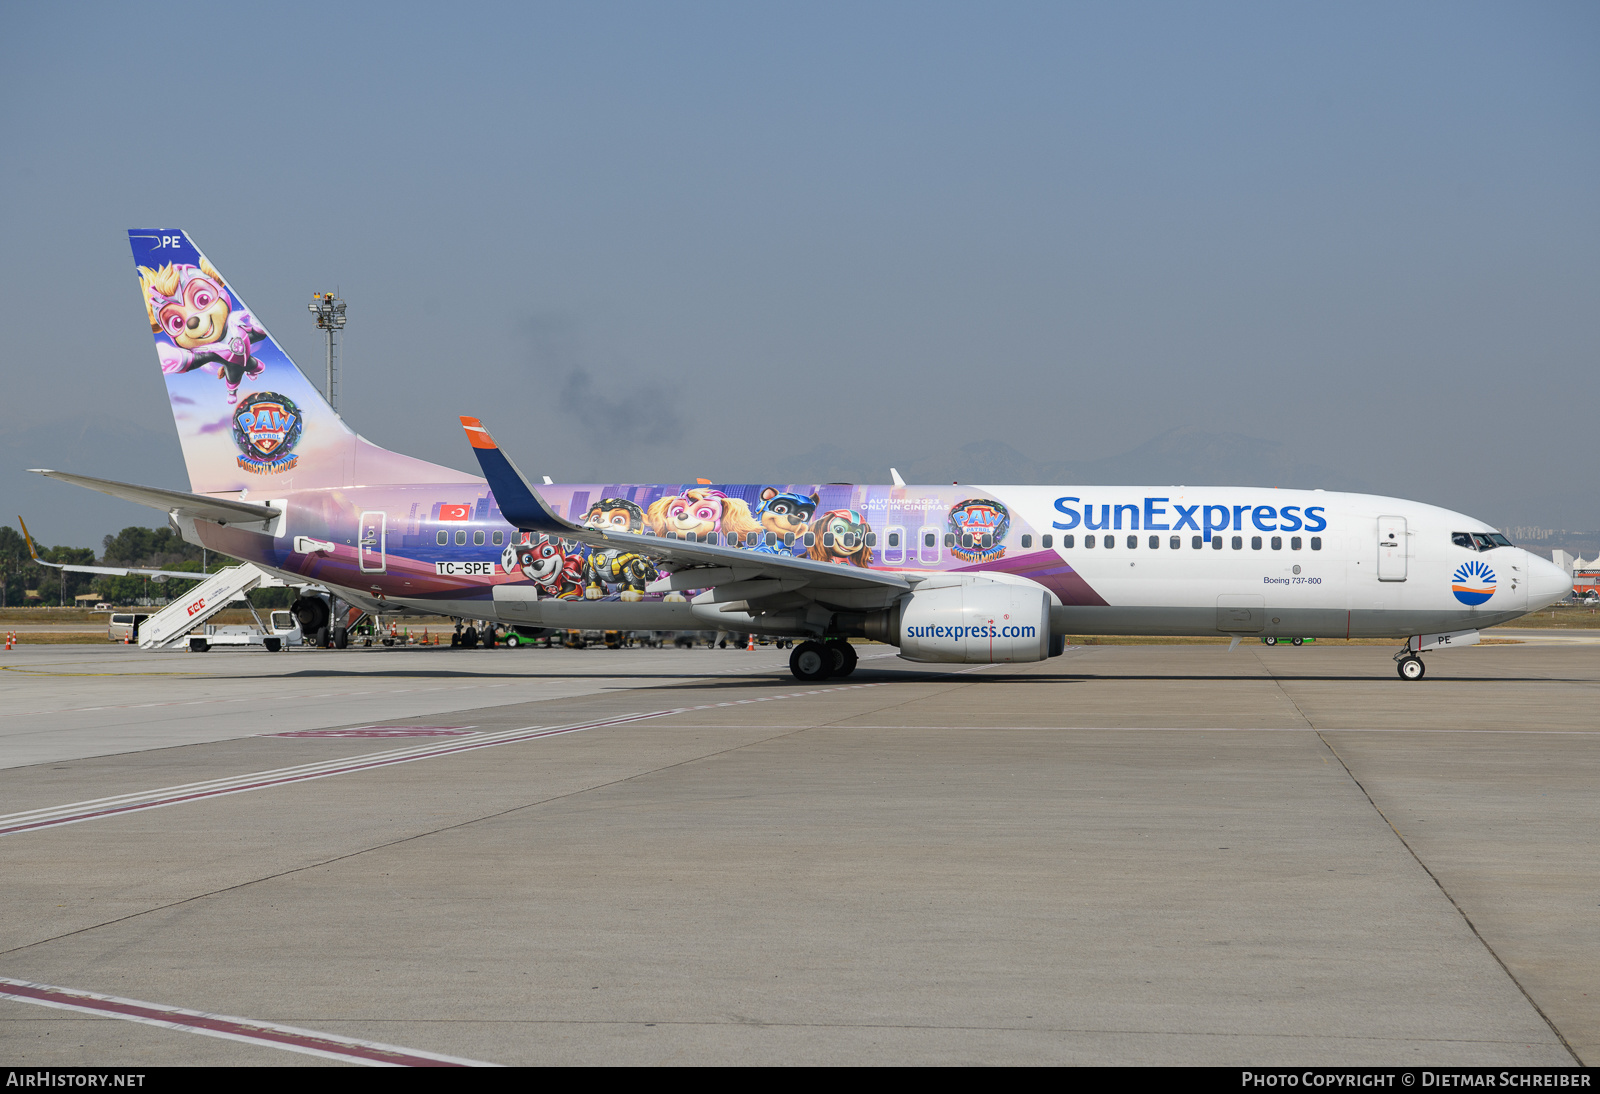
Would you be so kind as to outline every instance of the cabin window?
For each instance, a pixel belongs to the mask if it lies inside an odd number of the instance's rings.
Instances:
[[[499,546],[503,544],[504,540],[504,534],[502,530],[497,530],[492,533],[492,541],[493,545]]]
[[[1277,551],[1282,549],[1282,537],[1278,536],[1274,536],[1271,540],[1271,549]]]
[[[466,543],[466,530],[457,530],[455,533],[454,540],[457,546],[464,546]]]
[[[1093,534],[1085,536],[1085,547],[1091,549],[1096,546],[1096,538]]]
[[[1149,548],[1153,550],[1155,549],[1159,549],[1160,543],[1160,537],[1155,535],[1149,536]]]
[[[1322,538],[1314,536],[1310,538],[1310,549],[1313,551],[1320,551],[1322,548]]]
[[[448,532],[442,529],[437,532],[437,544],[442,546],[448,544]]]
[[[1261,550],[1263,545],[1262,537],[1258,536],[1253,536],[1251,539],[1251,550]]]
[[[1021,538],[1021,547],[1027,549],[1032,547],[1032,535],[1024,534]]]
[[[476,546],[481,546],[485,544],[486,538],[483,530],[475,530],[473,533],[473,544]]]
[[[870,548],[877,546],[877,533],[873,532],[869,532],[864,535],[865,544]]]
[[[1222,537],[1219,535],[1212,538],[1212,549],[1220,551],[1223,547],[1223,542]]]
[[[825,532],[823,536],[823,544],[827,547],[831,547],[835,545],[835,535],[831,532]]]
[[[1290,538],[1290,546],[1291,550],[1298,551],[1302,549],[1303,543],[1302,537],[1296,536]]]
[[[969,533],[962,533],[962,546],[965,548],[971,548],[974,544],[973,536]]]
[[[940,562],[941,554],[939,547],[938,530],[937,526],[922,526],[919,531],[923,546],[920,552],[918,560],[925,565],[936,565]]]
[[[1111,535],[1107,535],[1103,537],[1104,548],[1111,549],[1115,547],[1115,537]]]
[[[1200,536],[1194,536],[1192,539],[1192,549],[1201,549],[1203,545],[1203,538]]]
[[[1181,548],[1181,537],[1177,536],[1171,536],[1169,544],[1170,549],[1177,550]]]
[[[793,547],[795,540],[795,533],[785,533],[783,536],[783,541],[786,547]]]
[[[983,533],[981,540],[981,548],[988,549],[993,546],[993,538],[991,533]]]
[[[805,546],[810,547],[815,545],[816,540],[814,532],[804,532],[803,542]]]
[[[1129,535],[1127,538],[1127,547],[1131,550],[1137,548],[1138,541],[1138,537],[1134,535]]]
[[[1053,536],[1049,534],[1042,535],[1042,546],[1047,549],[1053,546]],[[1068,548],[1074,546],[1074,537],[1071,535],[1062,536],[1062,546]]]
[[[888,541],[887,546],[892,548],[900,546],[900,533],[896,532],[890,532],[888,535]]]
[[[947,547],[954,547],[956,541],[953,533],[946,533],[944,537],[944,545]]]

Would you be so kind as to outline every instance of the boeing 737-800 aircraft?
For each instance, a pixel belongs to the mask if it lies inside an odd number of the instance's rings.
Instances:
[[[856,662],[847,638],[865,636],[895,645],[909,661],[950,663],[1035,662],[1060,652],[1065,634],[1392,637],[1406,643],[1395,656],[1405,679],[1423,676],[1422,651],[1476,642],[1479,629],[1510,620],[1568,595],[1570,576],[1463,513],[1389,497],[1288,489],[1087,486],[942,486],[758,483],[532,485],[474,417],[461,419],[483,479],[386,450],[350,430],[183,231],[130,231],[141,301],[154,336],[190,479],[189,493],[45,470],[41,473],[160,509],[188,541],[254,564],[294,585],[320,585],[366,611],[412,610],[528,628],[715,629],[800,638],[790,665],[801,680],[848,674]],[[304,595],[295,605],[305,631],[326,630],[326,602]]]

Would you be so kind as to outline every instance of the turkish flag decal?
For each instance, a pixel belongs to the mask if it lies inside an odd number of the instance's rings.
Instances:
[[[471,507],[467,505],[453,504],[441,504],[438,520],[443,521],[469,521],[471,513]]]

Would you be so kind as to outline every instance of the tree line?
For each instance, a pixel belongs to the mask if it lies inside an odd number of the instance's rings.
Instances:
[[[200,582],[173,578],[163,581],[135,576],[123,577],[66,572],[34,563],[22,534],[8,525],[0,525],[0,607],[71,605],[77,595],[94,592],[98,599],[115,605],[131,605],[144,598],[171,598],[180,596]],[[239,561],[189,544],[169,528],[130,526],[103,538],[100,556],[90,547],[34,545],[44,561],[82,565],[123,566],[212,574]],[[256,607],[286,607],[293,598],[292,589],[258,589],[249,595]]]

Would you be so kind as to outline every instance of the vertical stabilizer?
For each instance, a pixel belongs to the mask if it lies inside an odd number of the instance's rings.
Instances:
[[[235,290],[180,229],[132,229],[129,233],[143,306],[152,329],[193,491],[200,493],[250,492],[267,497],[305,489],[414,482],[469,482],[475,477],[383,449],[355,435],[281,348]]]

